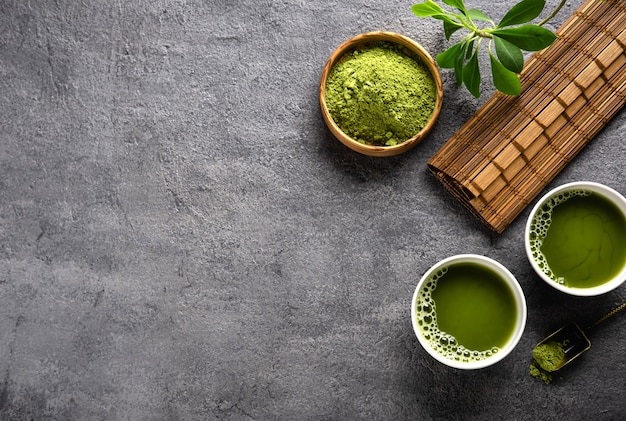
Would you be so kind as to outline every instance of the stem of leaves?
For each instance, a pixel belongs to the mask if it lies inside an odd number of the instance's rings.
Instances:
[[[557,6],[553,12],[540,22],[538,24],[539,26],[543,26],[556,16],[565,4],[567,0],[561,0],[560,4]]]

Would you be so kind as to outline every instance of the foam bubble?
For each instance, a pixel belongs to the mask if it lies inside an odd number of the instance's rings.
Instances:
[[[541,250],[541,246],[551,224],[552,212],[556,206],[575,196],[589,196],[591,192],[584,189],[575,189],[573,190],[559,193],[549,198],[543,205],[539,207],[530,224],[529,237],[529,243],[532,255],[537,265],[545,275],[557,283],[564,284],[565,280],[561,277],[557,278],[551,270],[543,253]]]
[[[474,362],[483,360],[500,351],[499,348],[495,347],[489,350],[483,351],[471,350],[458,343],[454,336],[440,330],[437,324],[436,309],[435,302],[431,294],[436,288],[437,280],[447,273],[447,267],[433,274],[429,280],[427,280],[421,290],[422,292],[416,301],[415,308],[417,315],[418,326],[422,333],[423,338],[429,343],[431,347],[444,357],[454,361],[467,362]]]

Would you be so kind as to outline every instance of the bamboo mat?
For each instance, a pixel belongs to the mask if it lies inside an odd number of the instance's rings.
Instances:
[[[526,62],[521,74],[522,94],[516,98],[497,92],[454,134],[428,162],[428,168],[447,188],[457,198],[494,231],[501,233],[546,186],[610,120],[622,107],[626,99],[626,0],[588,0],[558,29],[556,41],[548,48],[531,56]]]

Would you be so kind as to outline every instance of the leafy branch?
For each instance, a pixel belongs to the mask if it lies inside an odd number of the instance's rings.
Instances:
[[[557,37],[554,33],[542,26],[553,18],[564,5],[567,0],[562,0],[555,10],[545,19],[537,24],[529,23],[539,16],[545,7],[545,0],[523,0],[512,7],[497,24],[485,13],[477,9],[467,9],[463,0],[441,0],[447,5],[455,9],[451,11],[443,8],[432,0],[426,0],[422,3],[413,5],[412,10],[416,16],[424,18],[429,17],[442,21],[445,36],[447,40],[456,32],[462,28],[470,32],[458,42],[436,56],[436,61],[440,67],[454,69],[457,86],[465,85],[471,94],[480,98],[480,83],[481,79],[478,58],[478,53],[483,41],[487,43],[488,52],[490,59],[492,78],[495,88],[508,95],[518,95],[522,92],[519,76],[524,64],[523,51],[539,51],[551,45]]]

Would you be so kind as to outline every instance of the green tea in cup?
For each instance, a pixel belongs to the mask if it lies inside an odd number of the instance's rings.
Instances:
[[[614,289],[626,279],[626,199],[613,189],[597,183],[587,182],[577,182],[563,185],[544,195],[532,210],[526,225],[525,240],[526,251],[531,264],[542,279],[557,289],[575,295],[598,295]]]
[[[454,256],[443,260],[433,267],[422,277],[414,293],[411,310],[413,327],[420,343],[433,357],[449,366],[464,369],[482,368],[491,365],[504,358],[515,346],[519,340],[523,331],[526,319],[526,306],[522,290],[514,277],[504,266],[493,260],[483,256],[467,254]]]

